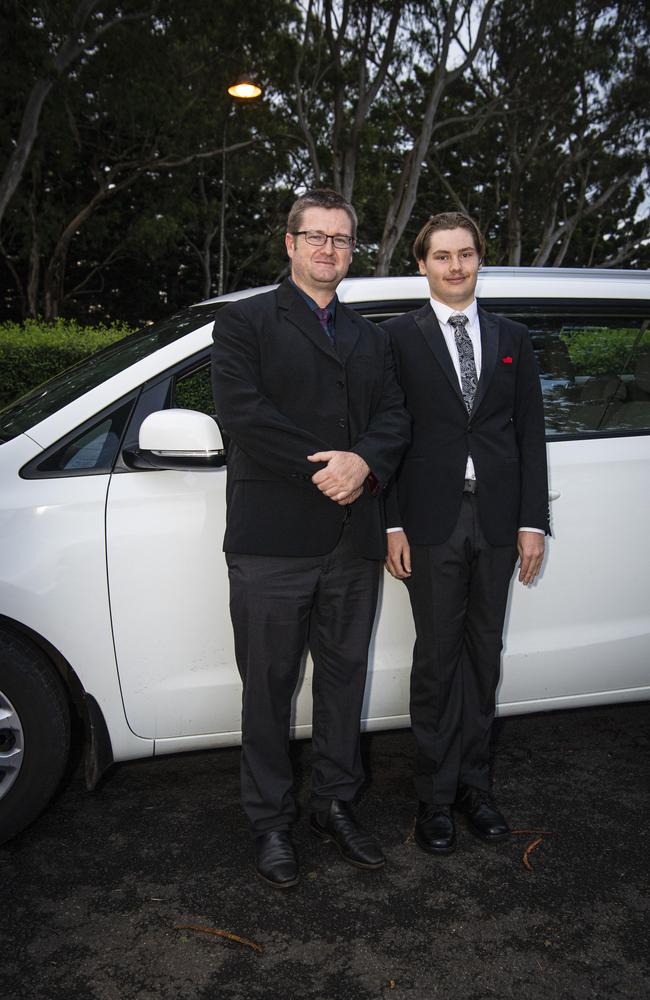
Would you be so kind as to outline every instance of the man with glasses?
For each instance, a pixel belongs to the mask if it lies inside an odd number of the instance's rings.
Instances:
[[[530,585],[540,572],[549,522],[544,417],[538,370],[527,329],[519,323],[486,312],[476,304],[475,291],[485,248],[483,237],[473,220],[460,213],[441,213],[430,218],[416,238],[413,250],[420,272],[428,278],[430,300],[418,310],[386,322],[393,344],[397,371],[413,421],[413,440],[386,499],[389,530],[387,569],[407,584],[416,630],[411,681],[411,723],[416,742],[416,790],[419,802],[415,831],[416,844],[429,853],[443,855],[455,850],[456,836],[452,805],[464,813],[470,832],[488,843],[508,838],[509,826],[491,796],[489,765],[490,742],[508,590],[517,555],[520,560],[519,581]]]
[[[334,842],[344,860],[362,869],[378,869],[386,862],[377,842],[358,825],[350,807],[364,780],[359,744],[359,727],[381,562],[385,554],[385,528],[379,494],[397,466],[409,436],[409,422],[395,378],[388,335],[338,301],[335,290],[351,264],[357,221],[353,207],[333,190],[312,190],[297,200],[289,213],[285,242],[292,273],[276,290],[224,305],[215,318],[212,368],[215,403],[220,423],[230,439],[228,454],[227,515],[224,548],[229,569],[231,611],[238,667],[243,683],[241,781],[243,806],[254,838],[257,874],[273,887],[286,888],[298,882],[298,863],[291,835],[296,809],[289,745],[292,700],[307,645],[314,663],[310,827],[321,840]]]

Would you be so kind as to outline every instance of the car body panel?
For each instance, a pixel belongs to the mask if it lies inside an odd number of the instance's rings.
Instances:
[[[560,494],[551,504],[552,537],[547,540],[548,551],[541,576],[532,587],[523,588],[516,580],[512,585],[506,625],[502,677],[498,693],[499,704],[530,702],[541,709],[546,698],[585,698],[613,688],[633,692],[632,697],[647,697],[650,692],[650,605],[648,601],[648,546],[644,539],[650,464],[650,436],[552,442],[548,443],[550,490]]]
[[[154,752],[153,740],[143,741],[135,736],[126,723],[114,652],[109,609],[104,528],[105,506],[109,477],[100,475],[52,479],[26,480],[15,475],[16,470],[41,451],[25,434],[0,447],[0,475],[3,485],[0,513],[0,537],[2,541],[2,578],[0,582],[0,612],[7,620],[44,638],[74,670],[85,692],[93,696],[101,707],[110,735],[115,759],[146,756]]]
[[[479,272],[476,291],[477,298],[530,300],[539,298],[572,299],[594,298],[615,300],[624,299],[648,299],[649,273],[642,271],[615,271],[608,269],[583,269],[486,267]],[[349,278],[341,283],[337,292],[340,299],[346,303],[407,301],[422,302],[429,298],[428,284],[425,275]]]
[[[233,637],[229,619],[227,573],[221,546],[224,520],[226,470],[203,472],[162,471],[132,475],[115,475],[110,487],[107,514],[107,559],[115,646],[129,724],[139,735],[152,738],[200,735],[213,732],[217,716],[220,730],[235,731],[240,728],[241,688],[235,665]]]

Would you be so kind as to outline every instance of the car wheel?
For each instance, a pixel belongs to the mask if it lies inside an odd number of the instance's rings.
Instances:
[[[58,675],[43,653],[22,637],[0,630],[0,844],[26,827],[47,805],[59,784],[68,758],[70,743],[70,712],[63,685]]]

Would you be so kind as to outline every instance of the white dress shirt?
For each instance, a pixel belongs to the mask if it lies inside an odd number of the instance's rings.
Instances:
[[[453,315],[465,315],[468,321],[466,329],[472,343],[477,377],[477,382],[480,377],[482,356],[480,328],[479,324],[477,303],[475,299],[463,310],[453,309],[439,301],[431,298],[431,305],[442,331],[457,376],[459,387],[463,388],[461,382],[460,362],[455,337],[454,327],[449,323],[449,318]],[[465,479],[475,480],[476,476],[472,458],[468,455],[465,475]]]

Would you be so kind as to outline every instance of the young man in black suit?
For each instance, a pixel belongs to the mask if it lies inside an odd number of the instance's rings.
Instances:
[[[428,278],[431,299],[420,309],[384,323],[391,336],[397,372],[413,422],[411,445],[386,496],[388,543],[387,570],[408,586],[416,630],[411,681],[411,721],[416,743],[416,790],[419,800],[415,837],[421,849],[437,855],[453,851],[456,837],[452,805],[465,813],[470,831],[487,842],[508,838],[509,826],[490,795],[489,751],[509,583],[519,555],[519,581],[528,585],[539,575],[544,553],[544,537],[549,529],[544,417],[538,371],[527,329],[523,325],[483,311],[475,301],[475,288],[486,245],[473,219],[458,213],[442,213],[429,219],[415,240],[414,251],[420,272]]]
[[[359,747],[359,726],[381,564],[386,552],[385,523],[379,493],[393,473],[408,441],[410,423],[395,376],[388,334],[337,301],[336,288],[348,271],[355,242],[357,220],[353,207],[333,190],[313,190],[297,200],[289,215],[285,241],[292,274],[276,290],[224,305],[215,316],[212,370],[215,404],[221,425],[229,437],[225,550],[229,570],[231,610],[238,666],[243,682],[241,783],[243,805],[254,836],[257,874],[276,888],[287,888],[298,881],[298,864],[290,832],[296,812],[288,744],[292,697],[307,643],[314,660],[311,829],[320,839],[334,841],[345,861],[360,868],[377,869],[386,861],[378,844],[358,825],[350,807],[364,780]]]

